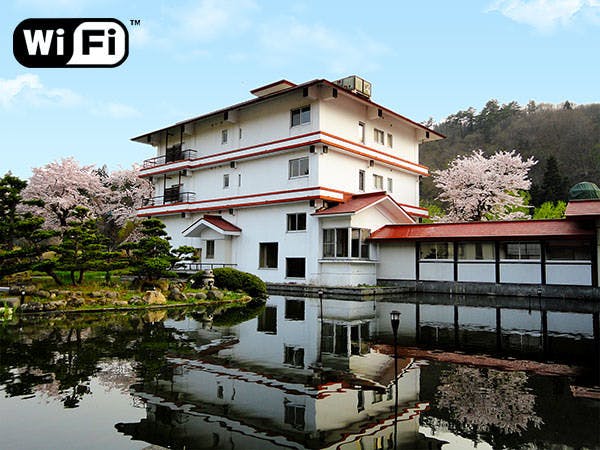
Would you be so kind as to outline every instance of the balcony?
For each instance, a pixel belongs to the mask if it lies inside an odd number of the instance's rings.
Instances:
[[[195,192],[185,192],[181,191],[183,185],[177,185],[165,189],[163,196],[156,196],[151,198],[147,198],[143,200],[143,206],[161,206],[173,203],[190,202],[195,199]]]
[[[197,150],[188,149],[184,150],[181,149],[181,145],[177,145],[168,148],[165,155],[163,155],[145,160],[143,163],[143,169],[149,169],[158,166],[162,165],[181,161],[194,159]]]

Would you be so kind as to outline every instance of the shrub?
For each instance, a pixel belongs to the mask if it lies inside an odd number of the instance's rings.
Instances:
[[[242,291],[254,298],[265,298],[267,295],[266,284],[258,277],[252,274],[235,269],[226,267],[227,268],[217,268],[213,270],[215,281],[215,286],[233,291],[241,290]],[[194,275],[194,281],[201,282],[202,274],[201,273]]]

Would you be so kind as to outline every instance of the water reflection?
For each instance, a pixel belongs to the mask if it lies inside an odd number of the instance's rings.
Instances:
[[[65,408],[77,408],[86,397],[93,397],[90,382],[134,399],[133,406],[144,409],[143,418],[119,422],[115,427],[120,436],[170,448],[273,449],[277,448],[318,449],[393,449],[393,432],[396,425],[398,447],[411,449],[495,447],[514,448],[546,448],[557,444],[575,448],[600,446],[598,404],[590,400],[572,398],[570,385],[584,380],[561,376],[549,377],[519,370],[478,365],[477,358],[444,362],[434,355],[494,354],[494,361],[518,361],[522,358],[544,361],[551,359],[584,367],[593,365],[598,340],[593,314],[474,307],[407,302],[357,302],[315,299],[272,296],[264,307],[249,310],[173,312],[87,316],[65,319],[29,319],[0,328],[0,383],[8,397],[44,396],[61,402]],[[389,313],[393,309],[402,312],[399,333],[402,356],[398,359],[398,397],[394,392],[394,364]],[[437,349],[425,358],[410,356],[408,348]]]

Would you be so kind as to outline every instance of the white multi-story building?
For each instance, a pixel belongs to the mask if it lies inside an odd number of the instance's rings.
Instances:
[[[434,131],[370,100],[371,84],[357,77],[350,77],[334,82],[321,79],[297,85],[284,80],[250,91],[256,98],[135,137],[134,141],[154,145],[158,156],[144,162],[141,176],[153,180],[156,196],[138,212],[140,216],[161,218],[174,246],[189,245],[197,248],[202,264],[234,265],[239,269],[256,274],[267,282],[291,282],[336,285],[374,284],[376,280],[377,250],[366,241],[371,231],[391,223],[415,223],[415,218],[428,213],[419,206],[419,179],[428,174],[428,169],[419,164],[419,144],[444,137]]]

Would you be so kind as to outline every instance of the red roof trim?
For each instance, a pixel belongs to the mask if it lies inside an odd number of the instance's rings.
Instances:
[[[542,237],[594,237],[594,230],[581,228],[576,222],[562,219],[555,220],[502,221],[458,223],[417,224],[413,225],[387,225],[372,233],[371,239],[376,240],[455,240],[459,239],[468,240],[503,238],[535,239]]]
[[[238,227],[220,216],[216,215],[204,215],[204,217],[200,220],[204,220],[210,223],[216,227],[224,231],[235,232],[242,232],[241,228]]]
[[[600,216],[600,200],[575,200],[569,202],[566,209],[566,213],[565,213],[567,217],[589,217]]]

